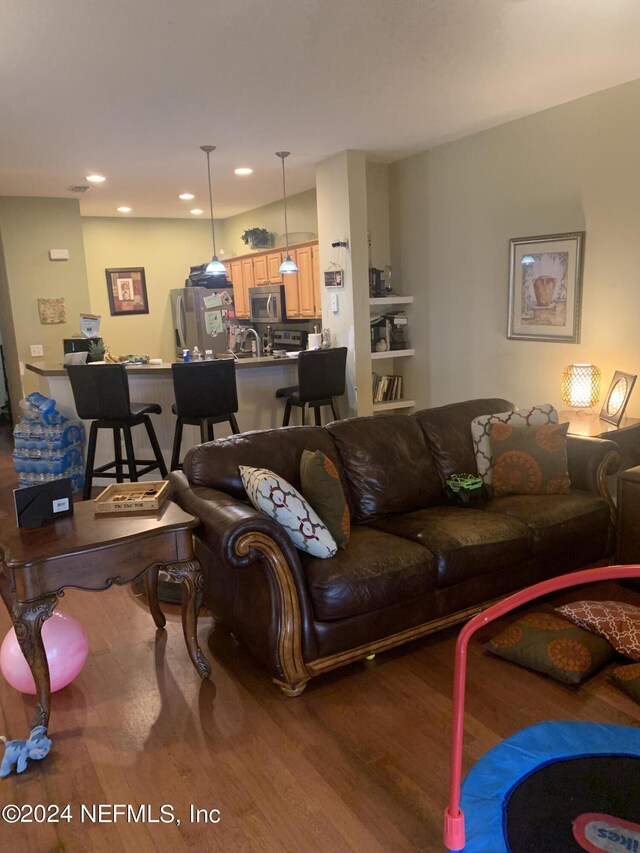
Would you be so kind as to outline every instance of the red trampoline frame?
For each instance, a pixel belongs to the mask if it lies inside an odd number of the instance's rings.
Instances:
[[[475,632],[480,628],[507,614],[520,606],[550,593],[564,589],[604,580],[640,577],[640,564],[623,565],[619,565],[588,569],[557,576],[526,588],[500,601],[473,617],[461,630],[456,642],[453,695],[452,734],[449,802],[444,812],[444,842],[449,851],[462,851],[465,846],[465,834],[464,815],[460,805],[464,724],[464,710],[468,643]]]

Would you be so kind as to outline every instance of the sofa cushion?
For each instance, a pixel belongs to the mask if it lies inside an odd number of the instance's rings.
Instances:
[[[471,423],[474,418],[513,409],[513,404],[503,399],[493,398],[472,400],[419,411],[412,416],[420,425],[424,432],[438,469],[443,480],[452,474],[466,472],[473,473],[477,471],[476,461],[471,432]]]
[[[499,572],[505,568],[526,561],[530,556],[533,545],[533,536],[525,524],[518,520],[504,515],[490,514],[482,510],[445,506],[439,506],[387,518],[372,522],[376,529],[420,543],[434,555],[437,565],[439,589],[485,574]]]
[[[501,423],[519,426],[527,426],[552,423],[558,423],[558,412],[551,404],[543,404],[520,410],[511,410],[489,415],[484,415],[474,418],[471,423],[471,431],[478,474],[488,486],[492,484],[492,462],[490,440],[490,431],[493,423]]]
[[[354,526],[352,530],[348,547],[327,560],[312,559],[305,555],[300,555],[306,577],[315,618],[319,621],[331,621],[388,608],[399,603],[411,601],[434,590],[436,586],[436,569],[433,555],[420,545],[365,526]]]
[[[326,525],[340,548],[346,548],[350,534],[350,513],[336,467],[328,457],[320,451],[314,451],[304,450],[301,457],[300,472],[302,491],[305,497],[314,508]]]
[[[606,547],[610,526],[609,507],[603,499],[583,491],[572,490],[566,495],[511,495],[494,498],[486,508],[486,512],[507,515],[527,525],[533,534],[533,550],[536,555],[561,553],[570,547],[590,545],[594,561],[605,555],[597,553],[599,543]]]
[[[246,494],[239,472],[239,465],[260,468],[266,466],[300,490],[300,462],[303,449],[320,450],[336,465],[348,501],[347,483],[343,475],[342,466],[331,437],[325,428],[316,426],[295,426],[291,427],[247,432],[219,439],[190,449],[185,456],[183,467],[185,475],[192,486],[204,486],[226,492],[236,498],[246,500]]]
[[[326,525],[304,498],[291,484],[268,469],[240,466],[240,474],[248,496],[254,507],[268,516],[282,527],[297,548],[316,557],[325,559],[334,555],[337,550],[337,545]]]
[[[566,435],[570,424],[543,424],[535,426],[514,426],[510,424],[494,423],[490,429],[490,441],[493,466],[492,473],[494,494],[498,496],[509,494],[567,494],[570,487],[566,446]]]
[[[394,513],[408,512],[439,503],[442,499],[442,484],[420,426],[413,418],[400,416],[379,416],[354,418],[332,423],[326,428],[334,439],[353,500],[355,520],[359,522],[368,521]]]

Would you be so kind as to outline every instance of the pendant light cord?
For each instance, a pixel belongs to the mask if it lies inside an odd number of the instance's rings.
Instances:
[[[207,146],[202,148],[205,150],[207,156],[208,184],[210,207],[211,224],[213,248],[213,259],[217,258],[214,225],[211,182],[210,161],[210,151],[205,149],[209,147]]]
[[[289,257],[288,234],[287,207],[285,176],[285,169],[284,160],[288,153],[281,152],[277,155],[281,157],[282,169],[282,176],[283,190],[284,208],[285,232],[286,252],[286,256]]]

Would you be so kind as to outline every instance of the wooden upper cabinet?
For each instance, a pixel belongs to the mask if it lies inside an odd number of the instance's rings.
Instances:
[[[253,258],[253,276],[255,285],[269,284],[269,280],[267,260],[267,255],[262,254]]]
[[[315,311],[314,317],[322,319],[322,291],[324,282],[320,267],[320,256],[319,245],[317,244],[312,246],[312,268],[313,284]]]
[[[296,249],[296,261],[299,271],[298,277],[299,299],[299,305],[300,317],[305,318],[312,318],[316,316],[316,311],[314,293],[312,250],[311,245]]]
[[[243,283],[243,277],[242,260],[238,259],[230,262],[231,274],[231,279],[233,284],[234,306],[237,319],[247,319],[249,316],[248,296]]]
[[[295,273],[287,273],[282,276],[282,280],[284,285],[285,295],[285,303],[287,319],[297,319],[302,316],[300,312],[299,285],[298,282],[299,274]],[[296,261],[296,255],[295,250],[291,249],[290,254],[292,260]]]
[[[231,282],[233,282],[232,273],[232,267],[230,262],[223,262],[224,264],[225,269],[226,273],[226,279]]]
[[[283,259],[283,253],[279,251],[277,252],[272,252],[266,255],[267,273],[269,283],[274,284],[279,284],[283,282],[283,275],[278,271]]]

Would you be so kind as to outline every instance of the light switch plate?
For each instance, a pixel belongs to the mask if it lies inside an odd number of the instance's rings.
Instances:
[[[31,357],[43,357],[44,355],[43,345],[30,345],[30,353]]]
[[[338,312],[339,308],[338,293],[332,293],[330,301],[331,309],[334,314]]]
[[[69,249],[49,249],[49,257],[51,261],[58,260],[69,260]]]

